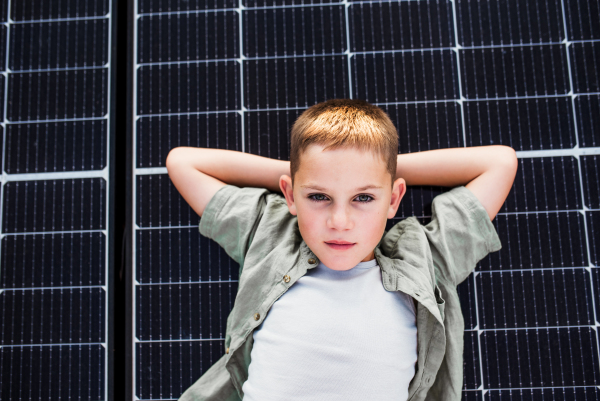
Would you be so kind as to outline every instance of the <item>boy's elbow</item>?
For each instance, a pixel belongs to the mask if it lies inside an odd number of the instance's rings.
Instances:
[[[169,169],[169,166],[173,166],[177,161],[181,159],[181,157],[180,153],[183,147],[175,147],[170,150],[166,158],[165,163],[167,170]]]
[[[518,159],[516,152],[512,147],[504,145],[496,145],[500,153],[498,161],[504,166],[508,169],[512,171],[516,174],[517,169],[519,164]]]
[[[165,160],[165,165],[167,168],[168,170],[169,164],[170,166],[173,162],[175,158],[175,155],[174,155],[177,148],[176,146],[176,148],[172,148],[167,155],[166,159]]]

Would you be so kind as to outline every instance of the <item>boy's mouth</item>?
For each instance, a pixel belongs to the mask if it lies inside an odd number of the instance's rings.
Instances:
[[[333,241],[329,242],[325,242],[330,248],[338,250],[346,250],[351,248],[356,244],[346,241]]]

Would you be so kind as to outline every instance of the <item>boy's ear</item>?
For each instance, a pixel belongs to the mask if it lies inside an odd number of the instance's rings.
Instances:
[[[293,190],[291,177],[287,175],[283,175],[280,177],[279,184],[280,188],[286,200],[289,210],[292,215],[297,215],[297,212],[294,200]]]
[[[391,219],[395,217],[401,200],[406,192],[406,184],[404,178],[399,178],[394,181],[391,195],[390,206],[388,212],[387,218]]]

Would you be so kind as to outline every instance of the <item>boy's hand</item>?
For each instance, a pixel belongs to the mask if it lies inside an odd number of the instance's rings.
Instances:
[[[503,204],[513,184],[518,166],[518,161],[515,150],[505,145],[492,145],[475,147],[442,149],[402,154],[398,155],[397,173],[396,178],[404,178],[407,185],[420,185],[443,186],[451,187],[464,185],[477,197],[488,213],[492,221]]]
[[[266,188],[273,192],[280,192],[279,179],[283,174],[290,175],[290,162],[273,159],[236,151],[216,149],[187,147],[177,147],[170,151],[166,160],[166,165],[170,179],[184,199],[200,217],[210,200],[219,189],[228,184],[235,185],[239,187],[251,187]]]

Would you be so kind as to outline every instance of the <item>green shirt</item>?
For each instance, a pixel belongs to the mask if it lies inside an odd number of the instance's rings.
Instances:
[[[463,347],[464,323],[456,286],[466,279],[480,260],[490,253],[501,249],[501,243],[485,209],[472,192],[463,185],[436,196],[433,201],[431,221],[423,227],[414,216],[404,219],[385,232],[374,251],[375,257],[381,270],[383,286],[388,291],[401,291],[413,297],[417,306],[417,326],[418,356],[416,370],[408,389],[408,400],[460,400],[463,381]],[[240,278],[234,306],[227,320],[225,342],[222,356],[191,386],[181,396],[180,401],[199,400],[239,401],[243,398],[242,385],[247,379],[253,340],[252,333],[263,321],[272,305],[309,269],[318,266],[318,258],[308,247],[300,235],[296,216],[291,214],[282,195],[261,188],[226,186],[217,191],[208,204],[200,220],[199,229],[201,234],[216,241],[240,267]]]

